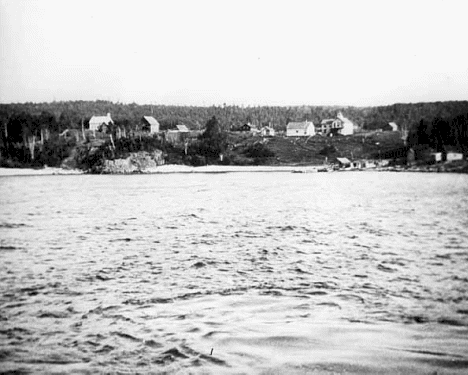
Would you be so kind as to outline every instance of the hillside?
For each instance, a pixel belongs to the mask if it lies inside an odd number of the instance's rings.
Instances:
[[[327,159],[330,163],[335,157],[346,157],[350,159],[363,159],[392,158],[396,156],[400,150],[405,148],[399,132],[389,133],[376,133],[368,136],[360,135],[341,137],[326,137],[316,136],[309,138],[294,138],[276,137],[267,139],[265,143],[268,148],[275,154],[275,163],[282,164],[307,164],[318,165],[323,164]]]
[[[94,114],[111,113],[114,123],[105,138],[112,133],[114,140],[123,133],[122,153],[144,151],[151,152],[159,146],[170,163],[198,165],[215,163],[219,153],[208,144],[192,143],[189,150],[151,141],[143,145],[140,134],[141,117],[152,113],[159,122],[163,133],[179,124],[185,124],[189,129],[203,132],[211,118],[216,118],[218,131],[228,136],[227,151],[223,163],[234,164],[322,164],[325,160],[339,156],[351,158],[397,158],[407,154],[399,133],[372,131],[385,127],[388,122],[395,121],[408,135],[408,146],[424,146],[442,152],[449,148],[468,155],[468,101],[406,104],[396,104],[391,106],[362,108],[348,107],[299,106],[293,107],[255,107],[223,106],[199,107],[125,104],[102,101],[88,102],[72,102],[0,104],[0,165],[21,167],[60,166],[64,158],[69,165],[95,165],[99,158],[116,158],[115,151],[109,152],[114,146],[105,144],[94,159],[89,159],[88,151],[97,148],[86,144],[91,140],[85,135],[89,117]],[[327,118],[335,118],[337,111],[342,111],[356,126],[361,133],[353,136],[326,138],[318,136],[307,139],[284,138],[280,136],[268,139],[252,137],[232,131],[248,121],[258,129],[261,125],[269,124],[281,134],[289,122],[310,119],[316,124]],[[67,132],[74,136],[62,137]]]

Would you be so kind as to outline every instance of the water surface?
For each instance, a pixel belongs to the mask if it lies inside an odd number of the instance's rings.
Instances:
[[[468,175],[348,172],[323,174],[263,173],[194,174],[111,176],[37,176],[0,178],[0,367],[7,371],[42,373],[127,373],[274,374],[333,373],[384,374],[460,374],[468,372]]]

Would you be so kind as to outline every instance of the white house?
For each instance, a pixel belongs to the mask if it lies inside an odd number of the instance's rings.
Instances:
[[[110,124],[114,124],[113,119],[112,121],[111,116],[108,112],[106,116],[92,116],[89,122],[89,129],[95,131],[99,131],[101,130],[103,125],[107,126]]]
[[[326,119],[322,120],[320,127],[320,132],[322,135],[337,134],[346,135],[350,135],[354,133],[354,124],[350,120],[343,116],[340,111],[335,119]]]
[[[290,137],[311,136],[315,135],[316,134],[315,129],[313,122],[305,121],[303,122],[291,122],[287,125],[286,136]]]
[[[340,111],[337,115],[337,120],[336,118],[335,123],[340,124],[340,126],[335,126],[340,128],[338,131],[339,134],[344,135],[352,135],[354,132],[354,125],[350,120],[343,116],[341,112]]]
[[[261,136],[265,137],[274,136],[275,136],[275,132],[274,128],[273,128],[269,126],[264,126],[260,131]]]
[[[142,121],[142,130],[145,131],[149,131],[150,134],[157,133],[158,133],[160,129],[160,125],[159,123],[154,117],[150,116],[143,116]]]
[[[452,152],[448,152],[446,156],[446,160],[448,161],[463,160],[463,154],[461,153]]]

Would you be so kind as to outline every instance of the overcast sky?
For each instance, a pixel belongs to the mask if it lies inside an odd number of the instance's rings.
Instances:
[[[250,1],[192,0],[183,1],[25,0],[0,0],[0,103],[33,101],[92,100],[100,99],[123,102],[189,105],[235,104],[242,105],[349,105],[360,106],[427,101],[468,100],[467,1],[358,1],[354,0],[342,1]]]

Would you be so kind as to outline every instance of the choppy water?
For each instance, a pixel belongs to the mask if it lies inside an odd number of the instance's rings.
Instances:
[[[260,173],[144,175],[126,176],[49,176],[0,178],[0,369],[19,373],[198,373],[327,374],[331,373],[386,374],[452,374],[468,372],[468,175],[348,172],[323,174]]]

